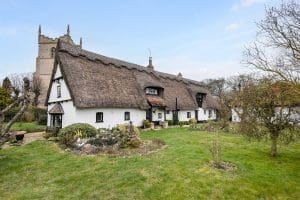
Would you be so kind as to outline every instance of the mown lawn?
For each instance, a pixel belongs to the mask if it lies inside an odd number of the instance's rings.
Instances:
[[[32,132],[38,132],[43,131],[47,128],[46,127],[45,125],[40,125],[35,122],[15,122],[11,128],[10,130],[13,131],[25,131],[29,133]]]
[[[199,132],[191,132],[186,129],[167,129],[159,131],[142,132],[143,139],[161,138],[166,141],[168,147],[157,153],[142,157],[118,158],[113,158],[102,156],[77,156],[61,150],[53,143],[44,141],[34,142],[23,147],[13,147],[9,149],[0,150],[0,199],[300,199],[300,141],[289,146],[279,146],[280,155],[276,158],[269,157],[269,144],[265,142],[249,142],[237,135],[229,134],[221,134],[220,138],[223,144],[224,159],[234,163],[238,166],[237,170],[230,172],[223,172],[209,169],[206,164],[210,159],[208,145],[215,135],[211,133]]]

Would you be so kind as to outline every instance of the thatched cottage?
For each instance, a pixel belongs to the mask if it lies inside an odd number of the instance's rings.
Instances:
[[[218,104],[206,89],[205,90],[199,82],[183,78],[181,74],[177,75],[173,75],[156,71],[153,66],[151,57],[149,60],[149,65],[146,67],[97,54],[81,49],[78,45],[74,45],[59,41],[56,50],[54,64],[46,101],[46,106],[48,106],[48,126],[55,126],[64,127],[73,123],[88,123],[97,128],[111,128],[119,124],[127,123],[130,121],[137,126],[142,126],[144,118],[156,123],[161,121],[172,120],[187,121],[192,118],[196,118],[199,121],[212,120],[216,119],[216,115]]]

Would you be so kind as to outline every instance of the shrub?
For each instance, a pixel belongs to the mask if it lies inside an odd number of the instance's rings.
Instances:
[[[59,128],[57,127],[47,127],[46,129],[46,133],[52,134],[53,137],[57,137],[59,132]]]
[[[167,120],[169,126],[170,126],[174,125],[174,121],[172,120]]]
[[[33,113],[29,110],[30,111],[27,111],[22,115],[21,120],[23,122],[33,122],[35,120],[34,117]]]
[[[62,143],[68,146],[72,145],[78,138],[86,138],[96,136],[97,132],[97,129],[90,125],[85,123],[74,123],[76,124],[72,124],[60,130],[58,134],[61,143]]]
[[[20,107],[13,107],[12,109],[8,110],[9,111],[5,113],[5,120],[3,121],[8,122],[17,114],[17,113],[20,109]],[[20,117],[19,119],[16,120],[19,121],[20,121]]]
[[[37,121],[38,124],[42,125],[46,125],[47,123],[47,110],[42,108],[34,107],[33,106],[32,111],[34,115],[35,121]]]
[[[151,122],[150,121],[146,119],[146,120],[143,121],[143,124],[144,128],[150,128],[151,126]]]
[[[191,118],[189,121],[189,124],[191,128],[196,128],[197,124],[197,120],[195,118]]]
[[[140,135],[140,133],[139,129],[131,124],[119,124],[121,125],[117,125],[117,127],[112,130],[114,135],[119,133],[120,140],[118,141],[120,148],[129,147],[127,146],[135,148],[141,145],[142,143],[142,142],[139,135]]]
[[[179,121],[179,126],[182,127],[185,125],[188,125],[188,122],[186,121]]]

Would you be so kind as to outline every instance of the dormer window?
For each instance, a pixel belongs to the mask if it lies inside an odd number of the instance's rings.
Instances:
[[[205,95],[204,93],[197,93],[196,95],[196,99],[198,106],[198,107],[202,108]]]
[[[151,95],[158,95],[158,89],[156,88],[146,88],[146,94]]]

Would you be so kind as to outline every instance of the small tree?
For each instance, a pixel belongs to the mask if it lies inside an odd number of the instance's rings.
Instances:
[[[25,112],[28,107],[30,103],[30,82],[28,78],[24,78],[23,80],[24,84],[23,85],[23,89],[22,96],[19,97],[19,96],[14,99],[12,103],[5,108],[0,111],[0,137],[1,141],[0,145],[7,140],[1,138],[7,138],[8,134],[9,131],[14,122]],[[5,117],[4,117],[7,112],[12,108],[16,106],[17,105],[21,105],[21,107],[20,109],[14,117],[8,122],[6,126],[3,126],[3,124]]]
[[[294,85],[284,82],[274,81],[265,79],[263,80],[254,81],[246,85],[245,85],[241,91],[237,92],[233,105],[238,108],[236,111],[239,115],[241,119],[240,127],[242,133],[250,137],[253,137],[259,139],[266,136],[271,139],[271,156],[277,156],[277,144],[280,137],[285,139],[288,143],[294,139],[286,134],[286,129],[290,133],[297,133],[294,132],[297,121],[292,117],[297,111],[295,110],[295,106],[298,102],[300,98],[299,93],[295,92],[300,88],[295,88]]]
[[[0,110],[4,109],[6,107],[10,104],[12,103],[12,99],[11,98],[8,90],[4,87],[0,87]]]

